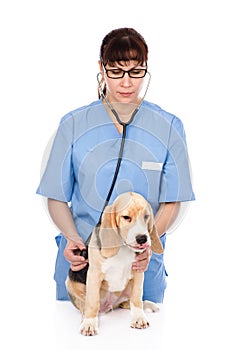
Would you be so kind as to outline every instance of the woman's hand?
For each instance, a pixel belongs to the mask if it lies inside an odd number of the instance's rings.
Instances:
[[[70,266],[71,270],[76,271],[78,271],[84,268],[88,262],[89,261],[82,256],[78,255],[76,251],[77,249],[79,250],[88,249],[80,238],[80,240],[79,242],[69,241],[68,240],[66,246],[64,250],[64,255],[67,261],[71,264]]]
[[[132,269],[138,272],[145,272],[147,270],[152,253],[150,248],[147,248],[145,251],[140,254],[138,254],[136,255],[136,259],[133,263],[132,265]]]

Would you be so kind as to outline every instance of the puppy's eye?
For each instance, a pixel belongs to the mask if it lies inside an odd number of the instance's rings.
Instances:
[[[150,216],[149,216],[147,213],[144,217],[145,222],[148,221],[148,220]]]
[[[121,217],[123,218],[123,219],[128,222],[131,222],[131,217],[126,215],[125,215]]]

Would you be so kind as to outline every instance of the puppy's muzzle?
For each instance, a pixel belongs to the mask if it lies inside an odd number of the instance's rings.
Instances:
[[[136,242],[140,245],[145,244],[147,241],[147,235],[143,234],[138,234],[136,237]]]

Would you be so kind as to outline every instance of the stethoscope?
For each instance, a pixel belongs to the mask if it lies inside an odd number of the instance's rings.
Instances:
[[[126,123],[121,120],[118,114],[109,101],[103,91],[100,80],[100,76],[102,76],[101,72],[100,71],[97,75],[97,80],[101,97],[105,100],[107,105],[116,118],[119,124],[123,126],[123,131],[121,141],[120,151],[119,152],[117,164],[110,189],[107,197],[105,203],[104,208],[108,203],[110,199],[116,180],[119,170],[122,158],[125,141],[126,135],[126,128],[133,120],[141,105],[144,100],[149,87],[151,78],[151,75],[148,71],[149,78],[144,94],[139,104],[135,109],[132,114],[128,122]]]
[[[130,124],[133,120],[141,105],[144,100],[148,90],[150,84],[151,78],[151,74],[147,71],[148,76],[149,74],[149,79],[143,96],[139,104],[133,112],[128,122],[126,123],[121,120],[118,114],[109,101],[104,93],[101,85],[100,76],[102,76],[102,74],[100,71],[97,75],[97,80],[100,93],[101,96],[105,101],[107,105],[115,117],[118,123],[123,126],[123,127]],[[124,132],[124,127],[123,129]]]
[[[101,244],[99,234],[99,229],[103,212],[105,208],[108,204],[114,188],[116,182],[120,167],[123,155],[123,151],[125,143],[126,135],[126,128],[133,120],[141,105],[144,100],[149,87],[150,82],[151,78],[151,73],[147,72],[149,75],[149,79],[143,96],[139,104],[135,109],[132,114],[128,122],[126,123],[122,121],[121,120],[118,114],[109,101],[104,93],[101,85],[100,76],[102,76],[101,72],[100,71],[97,75],[97,80],[101,97],[105,100],[107,105],[116,118],[119,124],[123,126],[123,131],[122,135],[120,148],[118,156],[117,163],[115,170],[110,188],[106,199],[98,222],[96,226],[96,233],[97,245],[100,249],[101,248]],[[92,232],[87,239],[86,242],[87,246],[88,245],[92,234]]]

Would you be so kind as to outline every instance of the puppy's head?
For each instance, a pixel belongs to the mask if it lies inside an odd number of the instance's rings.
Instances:
[[[141,252],[150,246],[155,253],[160,254],[164,251],[163,250],[159,237],[155,228],[153,211],[150,205],[143,196],[133,192],[128,192],[118,196],[112,205],[107,207],[103,213],[99,235],[101,243],[101,252],[104,257],[110,257],[116,254],[122,244],[126,245],[135,252]]]

